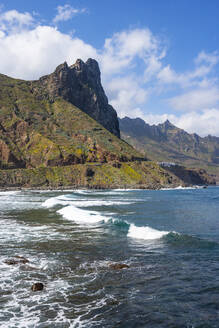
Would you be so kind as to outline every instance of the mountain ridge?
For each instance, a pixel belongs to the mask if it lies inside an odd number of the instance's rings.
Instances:
[[[174,125],[168,120],[157,125],[150,125],[140,118],[133,119],[126,117],[119,120],[122,138],[131,144],[137,149],[143,153],[147,153],[149,158],[159,161],[162,160],[172,161],[182,165],[202,167],[213,167],[217,168],[219,164],[219,138],[212,136],[200,137],[197,133],[190,134],[182,129],[179,128]]]

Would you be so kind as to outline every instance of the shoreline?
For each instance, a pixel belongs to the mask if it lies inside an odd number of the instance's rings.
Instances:
[[[105,191],[110,190],[128,190],[126,191],[133,190],[152,190],[157,191],[161,190],[186,189],[205,189],[211,187],[219,187],[219,184],[215,185],[181,185],[165,186],[161,186],[156,188],[146,187],[138,187],[131,186],[123,187],[119,186],[108,188],[99,188],[79,187],[74,186],[54,187],[4,187],[0,187],[0,192],[15,191],[42,191],[46,192],[55,191],[62,191],[64,192],[78,190],[92,191],[105,190]]]

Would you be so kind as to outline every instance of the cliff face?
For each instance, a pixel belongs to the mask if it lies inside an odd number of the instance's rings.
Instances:
[[[82,110],[97,121],[112,133],[119,137],[120,137],[119,123],[116,112],[112,106],[108,104],[108,100],[102,87],[99,67],[97,62],[93,59],[88,59],[86,63],[79,59],[78,59],[75,64],[69,67],[66,62],[58,66],[55,71],[51,74],[40,78],[39,81],[35,81],[31,83],[33,91],[39,98],[46,97],[52,102],[59,97],[61,97]]]

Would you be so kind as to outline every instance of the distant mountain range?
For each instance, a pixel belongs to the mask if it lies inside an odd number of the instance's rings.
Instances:
[[[204,167],[210,172],[219,174],[219,137],[208,136],[203,138],[194,133],[195,134],[190,134],[183,130],[175,126],[168,120],[161,124],[155,125],[150,125],[140,118],[133,119],[126,117],[119,120],[121,137],[138,150],[146,154],[151,159],[158,161],[168,161],[191,167]]]

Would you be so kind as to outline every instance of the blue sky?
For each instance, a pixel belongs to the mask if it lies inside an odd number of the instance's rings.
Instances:
[[[0,72],[15,77],[27,79],[35,79],[54,70],[56,66],[66,60],[70,66],[78,58],[86,60],[90,57],[97,59],[100,65],[103,85],[110,102],[117,111],[119,116],[141,117],[151,124],[162,122],[167,118],[180,127],[191,133],[195,132],[203,136],[210,134],[219,136],[219,19],[219,0],[213,0],[145,0],[131,1],[99,0],[51,1],[8,0],[0,2]]]

